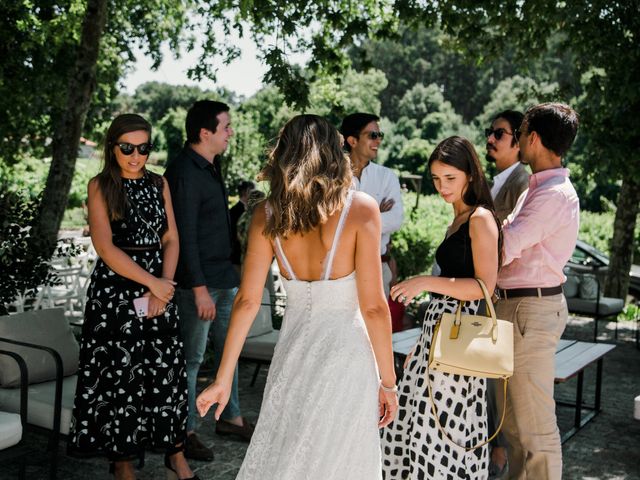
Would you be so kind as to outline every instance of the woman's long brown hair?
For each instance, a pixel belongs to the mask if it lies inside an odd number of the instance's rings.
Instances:
[[[470,177],[466,190],[463,194],[463,202],[470,207],[482,206],[491,212],[497,225],[499,234],[498,241],[498,251],[499,269],[502,265],[503,243],[502,227],[496,215],[493,201],[487,181],[474,146],[466,138],[458,136],[452,136],[440,142],[432,153],[428,161],[428,170],[436,160],[462,171]]]
[[[351,185],[352,175],[349,159],[342,151],[340,134],[326,119],[315,115],[299,115],[287,122],[280,132],[275,145],[269,154],[267,164],[262,170],[258,178],[270,182],[270,191],[267,198],[272,212],[266,223],[264,234],[271,238],[288,236],[292,234],[303,234],[323,223],[332,215],[344,206],[347,193]]]
[[[104,144],[103,159],[103,167],[100,173],[96,177],[99,188],[104,198],[108,211],[110,220],[117,220],[123,218],[125,214],[127,199],[122,184],[121,169],[117,162],[114,150],[119,138],[126,133],[142,130],[148,133],[151,142],[152,125],[139,115],[135,114],[123,114],[116,117],[112,122],[107,132]]]

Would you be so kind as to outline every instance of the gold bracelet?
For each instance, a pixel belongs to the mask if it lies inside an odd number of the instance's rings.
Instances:
[[[398,388],[396,384],[392,387],[387,387],[380,382],[380,387],[384,392],[389,393],[396,393],[398,392]]]

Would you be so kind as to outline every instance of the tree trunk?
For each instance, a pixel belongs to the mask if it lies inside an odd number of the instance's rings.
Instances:
[[[37,224],[37,237],[47,243],[51,252],[55,247],[58,231],[63,218],[74,173],[81,133],[96,84],[96,67],[100,48],[100,44],[106,22],[108,0],[88,0],[85,16],[83,21],[81,38],[73,71],[69,76],[66,105],[54,126],[52,145],[52,160],[43,194],[41,210]]]
[[[605,284],[605,292],[606,296],[626,299],[629,286],[629,274],[633,259],[634,234],[640,203],[640,182],[631,175],[627,175],[623,180],[618,198],[613,237],[611,241],[609,269]]]

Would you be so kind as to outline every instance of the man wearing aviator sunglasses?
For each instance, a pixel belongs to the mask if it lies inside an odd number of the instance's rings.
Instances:
[[[391,169],[377,164],[372,161],[377,157],[379,147],[384,137],[384,133],[380,131],[379,116],[367,113],[354,113],[344,118],[340,130],[344,138],[344,147],[350,157],[353,174],[353,180],[355,188],[372,196],[378,203],[382,218],[381,256],[383,279],[385,294],[389,295],[392,273],[388,264],[389,258],[387,250],[391,234],[400,229],[403,221],[403,209],[400,184],[398,178]]]
[[[490,128],[485,129],[486,143],[486,158],[488,162],[495,163],[499,173],[494,177],[491,192],[497,216],[501,223],[513,210],[519,197],[528,187],[529,174],[524,166],[519,160],[519,147],[515,132],[520,127],[523,117],[523,113],[512,110],[505,110],[494,117]]]

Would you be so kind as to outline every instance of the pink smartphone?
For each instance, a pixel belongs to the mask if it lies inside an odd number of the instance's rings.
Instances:
[[[149,297],[141,297],[133,299],[134,308],[136,316],[140,318],[147,317],[148,313]]]

